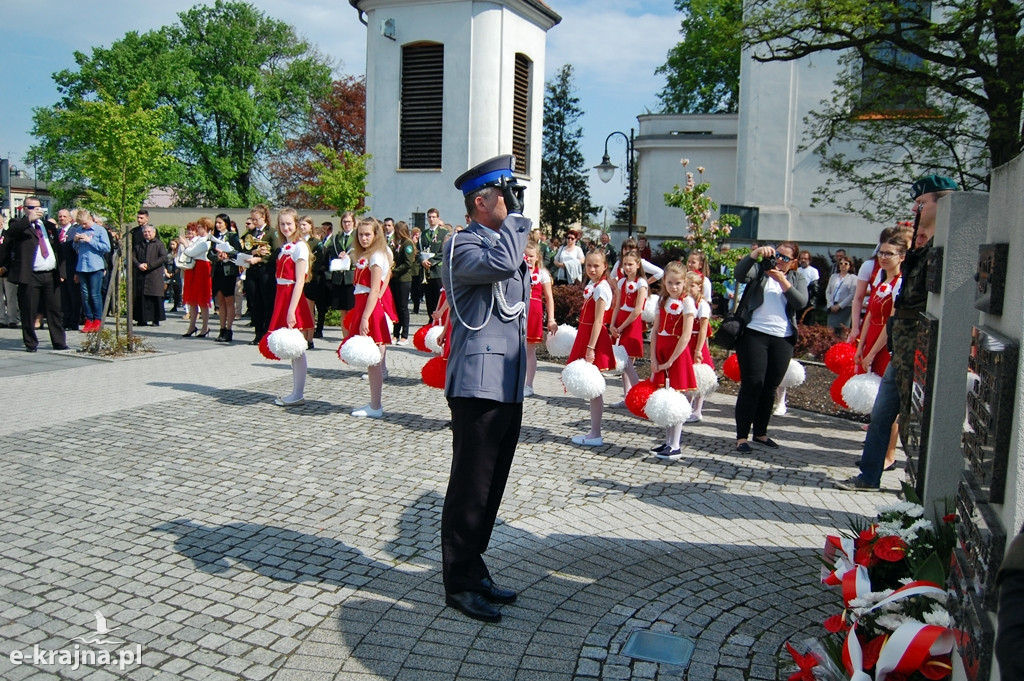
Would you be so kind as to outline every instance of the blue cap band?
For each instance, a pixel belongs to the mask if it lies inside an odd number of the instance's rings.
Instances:
[[[467,180],[462,184],[461,188],[464,194],[467,195],[484,186],[498,181],[503,177],[514,178],[509,168],[503,168],[486,173],[472,179]]]

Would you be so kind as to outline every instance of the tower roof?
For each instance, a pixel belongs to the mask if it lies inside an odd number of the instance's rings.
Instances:
[[[558,24],[561,20],[561,16],[554,11],[547,3],[540,0],[505,0],[505,3],[510,5],[521,4],[533,9],[546,17],[554,25]],[[349,0],[350,5],[356,9],[361,13],[364,11],[359,5],[365,0]]]

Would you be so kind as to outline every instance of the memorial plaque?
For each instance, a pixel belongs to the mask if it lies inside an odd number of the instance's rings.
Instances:
[[[995,315],[1002,315],[1003,304],[1006,280],[1009,248],[1009,244],[981,244],[979,248],[979,257],[975,278],[977,285],[975,296],[975,307],[984,312]]]
[[[990,669],[994,651],[994,631],[988,614],[970,588],[969,579],[965,574],[963,569],[966,558],[960,548],[955,548],[951,561],[948,607],[959,654],[965,670],[967,681],[987,681],[990,676]]]
[[[942,277],[943,252],[943,247],[936,246],[929,249],[926,259],[926,290],[932,293],[941,293]]]
[[[958,519],[957,528],[958,546],[963,555],[961,566],[965,581],[964,588],[972,591],[983,607],[995,610],[997,601],[996,576],[1003,559],[1006,545],[1006,532],[992,506],[978,498],[978,492],[973,475],[965,470],[958,487],[956,503]]]
[[[914,372],[904,444],[904,448],[907,459],[906,471],[910,484],[914,486],[920,496],[924,496],[923,485],[927,460],[928,437],[934,377],[934,356],[938,333],[938,318],[926,313],[921,313],[918,324],[918,339],[914,361]]]
[[[967,416],[962,441],[966,464],[976,480],[980,500],[992,503],[1003,503],[1011,438],[1013,430],[1013,410],[1015,398],[1018,358],[1018,345],[986,327],[974,327],[968,366]]]

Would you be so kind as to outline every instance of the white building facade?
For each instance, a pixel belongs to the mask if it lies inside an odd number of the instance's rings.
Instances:
[[[872,223],[829,204],[811,205],[815,190],[828,181],[811,150],[797,151],[804,139],[804,119],[831,91],[840,68],[834,56],[826,54],[791,62],[758,63],[745,53],[741,68],[739,113],[714,115],[639,115],[639,134],[634,144],[638,160],[637,224],[646,225],[648,238],[653,242],[686,236],[685,219],[681,210],[664,206],[664,194],[685,182],[685,172],[705,167],[704,180],[711,182],[709,193],[717,202],[756,210],[756,231],[740,233],[737,244],[754,239],[771,244],[790,239],[816,253],[843,247],[855,254],[866,255],[873,247],[884,224]],[[679,163],[683,157],[691,161],[685,169]]]
[[[526,186],[526,213],[539,215],[546,34],[561,18],[541,0],[349,0],[367,25],[366,149],[370,155],[367,203],[375,214],[420,224],[428,208],[435,207],[447,223],[464,224],[465,208],[453,181],[471,166],[499,154],[515,154],[517,175]]]

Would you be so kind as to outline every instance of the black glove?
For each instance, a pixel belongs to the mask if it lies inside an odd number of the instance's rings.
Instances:
[[[513,178],[511,184],[507,177],[502,177],[499,181],[499,186],[502,192],[506,209],[509,214],[522,214],[524,206],[523,201],[523,197],[525,190],[525,186],[517,183]]]

